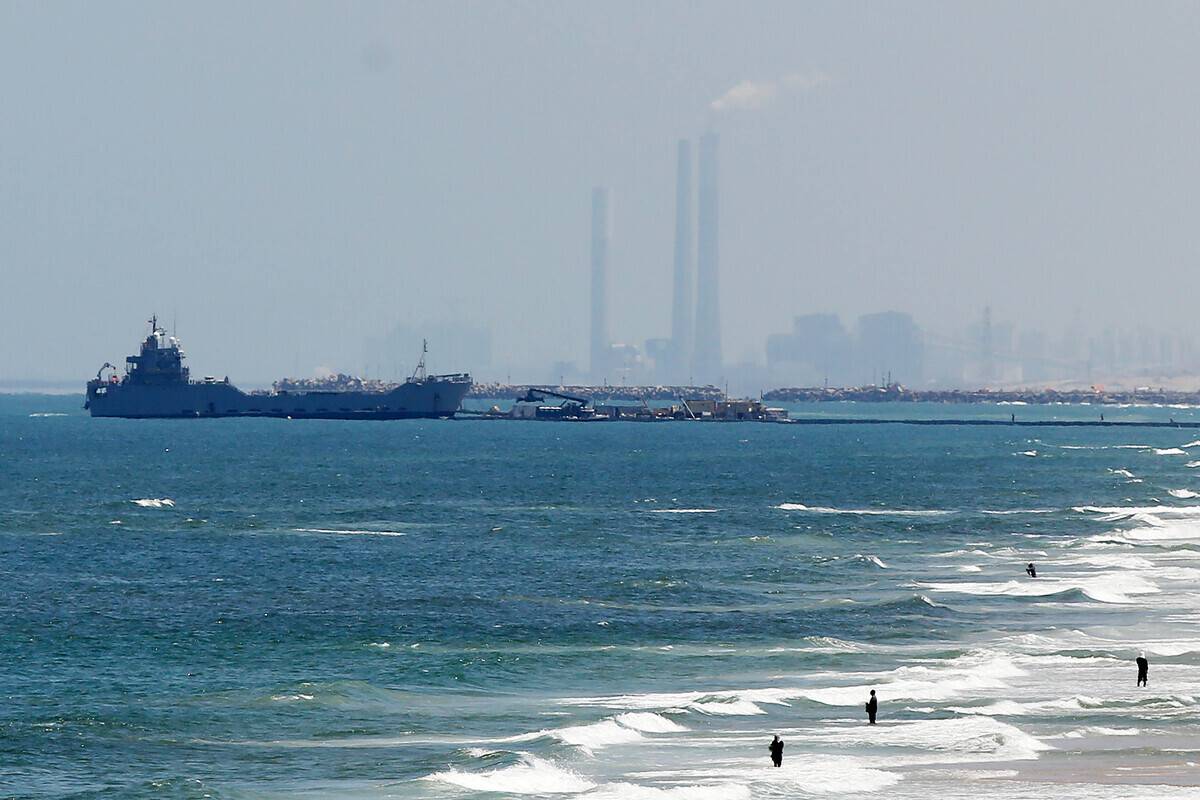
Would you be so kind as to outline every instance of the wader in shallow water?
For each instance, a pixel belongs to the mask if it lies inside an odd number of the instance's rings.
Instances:
[[[865,706],[869,721],[869,724],[873,725],[876,724],[876,719],[878,703],[874,690],[871,690],[869,699]]]
[[[1143,650],[1136,659],[1138,671],[1137,678],[1137,686],[1142,687],[1148,685],[1148,661]]]
[[[784,742],[776,734],[769,746],[770,754],[774,767],[781,767],[784,747]]]

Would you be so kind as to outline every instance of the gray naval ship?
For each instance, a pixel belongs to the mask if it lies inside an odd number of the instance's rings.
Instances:
[[[273,391],[243,392],[228,381],[205,376],[202,381],[191,381],[189,369],[183,365],[185,355],[178,340],[159,327],[156,316],[150,320],[151,334],[142,342],[139,354],[127,357],[125,375],[119,376],[114,365],[106,363],[87,384],[85,408],[95,417],[150,418],[252,417],[358,419],[452,418],[472,384],[469,374],[427,375],[424,350],[415,374],[402,383],[376,390],[324,388],[295,390],[277,388]]]

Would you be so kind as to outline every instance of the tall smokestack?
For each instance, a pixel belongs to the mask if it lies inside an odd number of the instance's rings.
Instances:
[[[710,131],[702,136],[699,141],[697,294],[694,375],[699,382],[714,383],[719,382],[722,372],[722,355],[719,308],[718,173],[718,136]]]
[[[674,258],[674,286],[673,293],[670,380],[682,384],[690,378],[694,327],[693,308],[694,297],[693,266],[693,220],[691,143],[687,140],[678,141]]]
[[[590,370],[593,380],[602,381],[608,377],[609,343],[607,317],[607,279],[609,240],[608,209],[609,202],[608,191],[602,187],[597,187],[592,190],[591,245],[591,317],[590,340]]]

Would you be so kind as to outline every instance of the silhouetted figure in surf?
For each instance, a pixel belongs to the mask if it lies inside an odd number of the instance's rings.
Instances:
[[[1142,687],[1148,685],[1148,671],[1149,663],[1143,650],[1136,659],[1138,671],[1137,678],[1137,686]]]
[[[1032,578],[1037,578],[1037,572],[1035,567],[1032,562],[1027,564],[1026,571],[1027,575]]]
[[[775,735],[772,742],[769,745],[769,750],[774,767],[781,767],[783,756],[784,743],[777,734]]]
[[[873,725],[876,724],[876,718],[878,706],[878,701],[876,695],[875,690],[870,690],[870,697],[865,706],[866,711],[868,716],[869,724]]]

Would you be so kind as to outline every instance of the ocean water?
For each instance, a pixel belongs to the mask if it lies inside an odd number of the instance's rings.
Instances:
[[[578,798],[582,800],[734,800],[763,797],[1196,797],[1200,719],[1200,432],[1184,430],[598,423],[594,425],[463,421],[365,422],[254,420],[132,421],[88,419],[75,398],[0,396],[0,796],[39,798]],[[1127,409],[1128,418],[1194,418],[1193,410]],[[1133,659],[1143,649],[1151,660],[1150,687],[1136,689]],[[775,732],[786,740],[784,768],[770,768],[766,746]],[[1010,414],[1014,409],[918,408],[916,414]],[[880,724],[867,727],[862,707],[872,687],[880,697]],[[1096,416],[1097,409],[1020,409],[1018,415]],[[1025,562],[1036,562],[1040,578],[1024,577]]]

